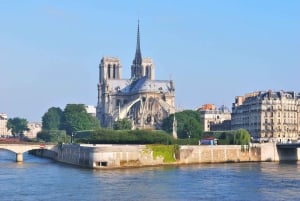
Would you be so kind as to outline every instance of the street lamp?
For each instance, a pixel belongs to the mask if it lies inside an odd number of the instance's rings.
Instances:
[[[73,144],[74,140],[75,132],[72,132],[71,137],[71,144]]]
[[[190,146],[190,137],[191,135],[189,131],[187,131],[188,138],[189,138],[188,143]]]

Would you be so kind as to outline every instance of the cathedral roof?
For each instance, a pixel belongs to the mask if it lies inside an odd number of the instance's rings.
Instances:
[[[152,80],[145,78],[147,77],[143,77],[141,78],[133,81],[129,79],[115,80],[108,80],[109,88],[113,91],[122,93],[126,94],[126,93],[130,94],[143,93],[148,92],[163,93],[167,93],[173,90],[171,84],[169,80]]]
[[[151,80],[146,78],[148,77],[145,76],[133,82],[131,88],[131,92],[154,92],[161,93],[159,92],[165,93],[170,92],[171,88],[170,83],[170,81],[166,80]]]

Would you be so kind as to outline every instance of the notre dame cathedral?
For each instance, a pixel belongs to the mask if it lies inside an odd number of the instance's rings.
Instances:
[[[115,121],[125,118],[129,119],[132,123],[133,128],[146,128],[159,129],[163,119],[175,112],[175,88],[172,80],[155,80],[155,67],[151,58],[142,58],[140,46],[140,35],[139,24],[138,22],[137,33],[137,39],[135,56],[131,68],[131,79],[122,79],[122,66],[119,59],[114,57],[103,57],[99,65],[98,101],[97,106],[97,115],[102,127],[111,127]]]

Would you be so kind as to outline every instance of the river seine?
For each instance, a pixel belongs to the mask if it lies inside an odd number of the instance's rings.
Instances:
[[[110,170],[99,170],[83,169],[72,166],[57,163],[51,160],[36,157],[28,154],[24,154],[24,163],[15,163],[15,154],[0,149],[0,201],[39,201],[48,200],[59,201],[64,200],[77,201],[118,200],[116,201],[129,200],[161,200],[165,201],[194,200],[222,200],[226,201],[243,200],[264,200],[268,201],[279,200],[300,200],[300,163],[244,163],[222,164],[192,165],[173,167],[157,167]]]

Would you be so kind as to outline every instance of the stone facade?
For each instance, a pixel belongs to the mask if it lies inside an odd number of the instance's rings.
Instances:
[[[85,105],[85,110],[86,108],[87,113],[94,117],[96,117],[96,107],[92,105]]]
[[[229,109],[224,106],[219,107],[221,108],[216,108],[214,104],[204,104],[206,105],[202,105],[197,111],[200,112],[201,116],[201,122],[203,126],[204,131],[208,131],[225,130],[230,130],[230,126],[231,114],[229,110]]]
[[[300,136],[300,94],[296,94],[295,92],[286,92],[282,91],[274,92],[270,90],[268,91],[262,91],[250,93],[243,96],[238,96],[236,97],[232,107],[232,118],[231,125],[232,129],[238,129],[243,128],[249,131],[249,132],[252,137],[261,141],[272,141],[285,142],[289,140],[297,140]]]
[[[2,113],[0,113],[0,137],[7,137],[12,135],[10,131],[6,128],[8,127],[6,127],[8,118],[6,114]]]
[[[100,169],[111,168],[118,168],[139,167],[165,165],[201,164],[206,163],[220,163],[243,162],[277,161],[282,160],[299,160],[299,151],[295,149],[294,158],[290,158],[289,154],[277,153],[276,143],[264,143],[262,144],[256,144],[249,146],[232,145],[216,146],[205,145],[197,146],[180,146],[177,154],[174,155],[174,162],[164,162],[164,157],[159,155],[155,157],[152,150],[145,145],[112,145],[110,144],[102,145],[80,144],[82,145],[66,144],[58,145],[50,150],[42,149],[33,151],[31,152],[41,156],[48,157],[61,162],[80,166],[90,168]]]
[[[102,127],[112,127],[115,120],[126,118],[132,122],[133,128],[160,128],[163,119],[175,112],[175,88],[172,80],[155,80],[155,67],[151,58],[142,58],[140,46],[140,35],[139,26],[138,24],[136,51],[131,68],[131,79],[122,79],[122,66],[120,60],[115,57],[103,57],[100,62],[99,69],[98,97],[97,110],[97,117],[99,120]]]
[[[24,136],[30,138],[35,138],[37,137],[37,133],[41,131],[42,129],[42,123],[40,122],[32,122],[28,123],[28,126],[29,130],[24,132]]]

